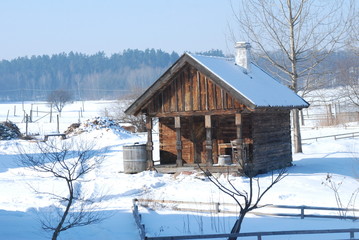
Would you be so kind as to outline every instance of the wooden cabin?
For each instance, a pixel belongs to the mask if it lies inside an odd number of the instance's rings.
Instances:
[[[250,44],[241,42],[236,44],[236,51],[235,60],[225,58],[202,56],[185,53],[150,87],[127,109],[125,113],[136,115],[145,114],[147,121],[148,137],[147,146],[149,167],[153,167],[152,152],[153,148],[152,137],[152,126],[153,118],[158,118],[159,124],[160,158],[160,166],[154,166],[158,169],[164,169],[169,166],[173,168],[194,167],[199,164],[219,170],[225,168],[217,163],[223,155],[231,156],[231,164],[225,167],[243,171],[245,166],[249,166],[257,173],[262,173],[275,169],[290,166],[292,161],[290,110],[305,108],[310,105],[291,90],[280,83],[250,61]]]

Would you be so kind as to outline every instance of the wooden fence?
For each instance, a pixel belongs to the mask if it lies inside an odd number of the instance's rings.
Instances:
[[[329,207],[306,206],[304,205],[300,206],[278,205],[264,205],[258,207],[257,211],[251,211],[251,215],[252,214],[263,216],[295,217],[300,217],[301,219],[308,218],[330,218],[343,219],[358,220],[359,218],[355,216],[355,212],[359,212],[359,209],[352,209]],[[162,208],[169,208],[176,211],[184,211],[200,213],[218,213],[238,215],[239,211],[235,209],[239,205],[232,203],[204,202],[182,201],[164,200],[142,199],[136,199],[139,205],[147,207],[151,204],[151,209]],[[274,213],[264,211],[267,209],[286,209],[283,211],[289,210],[294,212],[278,212]],[[307,212],[322,212],[319,214],[310,214]],[[195,206],[195,208],[185,207],[189,205]],[[200,206],[205,206],[205,208],[200,208]]]
[[[145,239],[145,225],[141,223],[141,215],[138,210],[138,204],[137,199],[133,199],[133,215],[138,229],[140,234],[141,240]]]
[[[313,140],[318,141],[318,139],[329,138],[334,138],[334,140],[342,139],[347,138],[352,138],[359,137],[359,132],[353,132],[349,133],[339,134],[333,135],[321,136],[317,137],[307,138],[303,138],[302,141],[308,141]]]
[[[327,234],[344,233],[348,233],[349,236],[350,237],[342,240],[359,240],[355,237],[354,233],[359,232],[358,228],[353,229],[337,229],[315,230],[301,230],[283,231],[261,232],[237,233],[239,234],[211,234],[191,235],[173,236],[151,237],[145,237],[144,240],[170,240],[193,239],[211,239],[218,238],[239,237],[255,237],[259,240],[262,240],[264,236],[277,236],[300,235],[310,235]]]
[[[238,205],[228,203],[224,204],[209,202],[174,201],[169,200],[138,199],[133,199],[133,213],[137,225],[140,232],[141,240],[159,240],[182,239],[200,239],[238,237],[255,237],[260,240],[265,236],[294,235],[310,235],[344,233],[349,233],[349,239],[354,239],[354,233],[359,232],[359,229],[338,229],[316,230],[302,230],[282,231],[260,232],[229,234],[206,234],[196,235],[174,236],[152,237],[146,237],[145,230],[145,225],[141,223],[141,215],[139,214],[138,207],[140,205],[147,207],[150,203],[152,208],[163,208],[167,206],[164,204],[173,204],[170,209],[178,211],[190,211],[198,213],[200,212],[234,214],[238,215],[238,211],[230,211],[221,209],[222,206],[236,206]],[[300,206],[275,205],[266,205],[259,209],[269,208],[298,210],[298,213],[280,213],[250,212],[253,214],[264,216],[295,217],[299,217],[302,219],[311,217],[312,218],[333,218],[357,220],[358,218],[354,216],[347,216],[343,214],[349,211],[353,213],[358,212],[359,209],[328,208],[326,207]],[[318,211],[335,211],[339,213],[338,215],[318,214],[306,214],[305,210],[309,211],[313,210]],[[178,207],[178,205],[194,205],[197,207],[201,205],[207,206],[207,208],[205,209]],[[207,209],[209,205],[211,209]]]

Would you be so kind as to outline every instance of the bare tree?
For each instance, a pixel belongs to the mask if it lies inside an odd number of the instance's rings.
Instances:
[[[56,90],[51,92],[48,96],[47,101],[49,103],[60,113],[61,113],[66,104],[71,101],[72,97],[71,93],[69,91],[63,90],[59,89],[61,90]]]
[[[274,172],[272,172],[270,184],[262,190],[259,179],[259,177],[255,177],[256,173],[252,170],[251,166],[247,165],[243,173],[248,180],[248,184],[245,186],[235,186],[227,176],[227,186],[223,183],[210,172],[200,168],[205,174],[209,180],[211,182],[221,191],[231,197],[236,203],[240,209],[239,215],[231,231],[232,234],[239,233],[241,228],[241,226],[246,214],[255,209],[260,208],[259,203],[263,197],[273,186],[279,182],[288,175],[286,169],[282,169],[278,170],[278,174],[274,174]],[[229,237],[228,240],[236,240],[238,237]]]
[[[125,114],[124,112],[128,107],[134,100],[127,100],[121,99],[123,100],[118,100],[108,111],[107,108],[105,113],[104,113],[106,116],[119,121],[123,123],[128,123],[135,127],[135,131],[138,132],[142,132],[146,131],[146,116],[142,114],[137,115],[137,116]]]
[[[339,79],[342,85],[341,98],[349,100],[350,103],[356,105],[354,106],[359,107],[359,56],[353,55],[345,59],[342,59],[337,65],[337,70],[336,75],[337,73],[337,79]]]
[[[359,24],[358,26],[359,18],[359,12],[355,5],[353,5],[353,10],[354,16],[352,20],[352,24],[349,26],[351,27],[349,31],[350,37],[348,41],[348,45],[351,50],[358,56],[359,56]]]
[[[333,175],[328,173],[325,180],[321,183],[333,191],[338,209],[339,216],[345,218],[349,215],[350,210],[352,210],[353,217],[355,217],[355,207],[356,201],[358,197],[359,192],[359,188],[355,189],[352,193],[347,203],[345,204],[341,194],[339,190],[343,183],[343,180],[342,180],[338,182],[335,181]]]
[[[61,232],[65,231],[71,228],[98,223],[105,217],[94,210],[96,199],[102,198],[98,196],[88,195],[85,191],[81,190],[81,183],[85,175],[93,171],[102,163],[104,155],[94,149],[94,144],[85,142],[77,143],[71,140],[62,141],[60,142],[52,140],[45,142],[37,142],[31,152],[21,147],[18,148],[20,154],[19,160],[22,165],[36,172],[41,173],[49,174],[53,177],[62,181],[66,185],[67,195],[60,195],[56,192],[42,192],[35,190],[37,194],[44,194],[49,195],[58,202],[57,209],[41,219],[42,228],[46,231],[52,231],[52,240],[56,240]]]
[[[308,80],[310,75],[315,72],[315,68],[320,63],[344,41],[353,15],[351,5],[356,3],[354,1],[350,1],[308,0],[240,0],[240,5],[238,10],[231,4],[235,17],[239,24],[239,30],[242,37],[248,38],[251,42],[259,55],[271,63],[281,74],[277,75],[287,82],[291,89],[296,92],[301,91],[304,95],[309,84],[303,84],[301,88],[298,80]],[[295,152],[302,152],[299,118],[299,112],[297,109],[292,112],[293,117],[294,143]]]

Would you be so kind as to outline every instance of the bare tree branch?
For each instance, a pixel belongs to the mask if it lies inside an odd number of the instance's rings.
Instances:
[[[276,175],[272,171],[271,179],[271,183],[262,191],[259,179],[259,177],[255,178],[253,170],[250,165],[246,166],[247,169],[244,170],[245,177],[247,177],[250,183],[246,186],[234,186],[234,185],[229,178],[229,174],[227,174],[227,183],[229,184],[230,188],[226,186],[216,177],[212,173],[207,170],[204,170],[199,164],[198,166],[205,175],[209,181],[215,185],[218,189],[232,198],[236,203],[240,209],[239,215],[232,229],[231,233],[239,233],[243,219],[247,213],[255,209],[259,208],[258,204],[266,193],[276,184],[282,180],[288,175],[286,169],[280,169]],[[231,237],[227,240],[236,240],[238,237]],[[256,183],[256,188],[255,190],[253,181],[257,182]],[[248,192],[244,189],[249,188]]]
[[[290,83],[289,87],[297,93],[300,89],[304,94],[310,91],[307,87],[312,85],[307,82],[313,78],[307,76],[312,74],[317,66],[334,51],[340,47],[344,46],[345,40],[348,36],[348,31],[354,24],[353,20],[355,16],[355,2],[334,1],[298,0],[240,0],[239,10],[235,10],[232,1],[231,6],[234,16],[238,23],[240,34],[244,36],[250,40],[259,55],[263,57],[267,60],[277,69],[285,75],[278,74],[276,75]],[[294,110],[293,114],[294,144],[295,152],[302,152],[301,139],[298,110]],[[272,51],[279,51],[281,58],[275,58]],[[300,84],[300,80],[304,81],[305,78],[306,84]]]
[[[45,194],[51,196],[59,203],[59,207],[55,207],[56,211],[51,211],[51,213],[41,219],[42,228],[47,231],[52,231],[52,240],[56,240],[61,232],[76,227],[97,223],[103,220],[105,216],[93,210],[95,202],[93,196],[87,197],[84,191],[79,188],[81,184],[81,179],[87,174],[99,167],[104,158],[104,152],[99,150],[95,150],[95,145],[92,143],[81,141],[81,143],[76,142],[71,139],[60,141],[54,139],[46,142],[37,142],[33,144],[34,149],[28,150],[22,147],[18,146],[20,164],[38,173],[46,173],[51,175],[55,178],[63,180],[67,188],[67,195],[62,196],[57,193],[49,192],[44,192],[35,190],[35,194]]]

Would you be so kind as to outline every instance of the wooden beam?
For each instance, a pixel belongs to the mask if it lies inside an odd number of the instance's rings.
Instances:
[[[180,118],[181,117],[177,116],[175,118],[174,116],[175,122],[175,128],[181,128]]]
[[[177,155],[176,164],[178,167],[183,166],[182,151],[181,131],[181,128],[180,117],[175,117],[175,121],[176,137],[176,145]]]
[[[150,169],[152,169],[154,165],[153,158],[153,144],[152,135],[153,121],[151,117],[150,116],[146,116],[146,120],[147,136],[147,143],[146,147],[147,153],[147,167]]]
[[[207,166],[212,166],[213,164],[213,151],[212,134],[212,130],[211,115],[206,115],[205,118],[206,137],[206,162]]]
[[[170,113],[156,113],[150,116],[157,117],[169,117],[182,116],[180,117],[187,116],[195,116],[214,115],[233,115],[239,112],[237,111],[239,110],[235,109],[221,110],[211,110],[205,111],[207,110],[201,111],[194,111],[186,112],[182,111]]]
[[[238,113],[236,113],[235,116],[236,134],[236,138],[233,142],[232,140],[232,158],[234,163],[235,161],[243,168],[245,163],[244,158],[243,160],[242,147],[243,142],[242,131],[242,114]]]
[[[211,128],[212,126],[211,119],[211,115],[205,115],[205,128]]]
[[[235,123],[237,130],[237,139],[241,139],[242,141],[242,114],[238,113],[236,113],[235,116]]]

